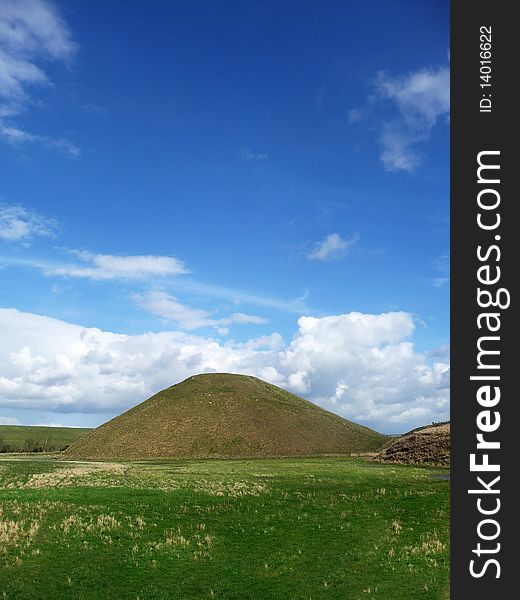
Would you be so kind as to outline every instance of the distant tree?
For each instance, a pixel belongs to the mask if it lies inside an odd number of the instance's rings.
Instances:
[[[49,451],[53,449],[53,448],[50,447],[49,440],[50,435],[48,430],[47,430],[44,436],[44,438],[42,444],[42,450],[45,451]]]
[[[17,448],[10,442],[5,440],[3,436],[0,436],[0,453],[7,453],[16,452]]]
[[[43,450],[43,443],[32,438],[27,438],[25,441],[23,448],[23,451],[30,452],[42,452]]]

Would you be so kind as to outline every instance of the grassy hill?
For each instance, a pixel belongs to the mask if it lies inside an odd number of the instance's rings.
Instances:
[[[135,460],[158,457],[256,457],[320,455],[378,451],[388,438],[368,428],[355,424],[327,411],[304,399],[254,377],[220,373],[193,376],[160,392],[144,402],[97,428],[73,444],[64,454],[71,458]]]
[[[382,462],[419,465],[423,464],[450,467],[450,423],[446,422],[417,428],[398,438],[391,443],[374,458],[375,461]]]
[[[0,425],[0,452],[43,451],[55,451],[62,450],[90,431],[90,428],[47,427],[41,426]]]

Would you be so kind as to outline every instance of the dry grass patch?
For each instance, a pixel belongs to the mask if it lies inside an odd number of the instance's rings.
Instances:
[[[72,466],[62,466],[46,472],[32,474],[27,478],[19,475],[14,477],[6,470],[7,476],[2,478],[0,487],[7,489],[33,489],[93,486],[100,486],[99,478],[116,477],[120,477],[124,475],[127,469],[124,465],[116,463],[94,463],[90,464],[80,464]],[[111,483],[115,483],[114,478]]]
[[[84,533],[107,532],[121,527],[121,522],[116,519],[113,515],[107,514],[101,514],[96,517],[83,517],[77,514],[71,514],[63,519],[59,525],[59,529],[65,534],[74,533],[83,535]]]
[[[232,497],[255,496],[268,492],[268,487],[263,484],[255,482],[239,481],[228,482],[216,481],[203,481],[193,484],[193,490],[197,492],[202,492],[214,496],[227,496]]]
[[[446,544],[442,542],[439,538],[437,531],[421,536],[421,543],[419,544],[411,546],[407,546],[402,549],[402,555],[407,558],[412,556],[419,557],[424,557],[429,563],[436,562],[431,558],[435,555],[443,553],[446,549]]]
[[[20,565],[24,556],[33,542],[40,528],[40,524],[36,521],[21,520],[3,519],[0,518],[0,556],[11,557],[7,560],[13,564]]]

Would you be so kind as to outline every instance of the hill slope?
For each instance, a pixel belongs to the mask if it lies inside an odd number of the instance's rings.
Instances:
[[[7,452],[36,451],[54,451],[61,450],[71,444],[79,438],[89,432],[91,428],[81,428],[34,426],[9,425],[0,425],[0,453]]]
[[[414,430],[400,437],[379,453],[373,460],[380,462],[386,462],[406,464],[423,464],[443,466],[450,466],[450,423],[443,423],[441,424],[428,426]]]
[[[156,394],[149,399],[99,427],[67,449],[64,454],[72,458],[103,459],[143,459],[157,457],[254,457],[312,455],[375,451],[382,447],[387,438],[371,429],[352,423],[319,407],[304,399],[254,377],[220,373],[193,376]]]

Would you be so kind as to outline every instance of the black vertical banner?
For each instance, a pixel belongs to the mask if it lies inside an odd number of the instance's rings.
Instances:
[[[505,1],[456,0],[451,3],[451,338],[452,357],[451,412],[452,428],[451,598],[455,600],[503,599],[517,597],[516,583],[520,570],[517,565],[516,532],[520,504],[512,487],[518,482],[519,469],[511,464],[519,450],[520,432],[516,415],[519,400],[514,378],[520,374],[515,346],[518,333],[516,281],[520,272],[520,232],[514,217],[520,204],[519,191],[512,188],[520,172],[514,147],[518,133],[518,102],[514,91],[518,78],[519,41],[518,22],[513,15],[514,3]]]

